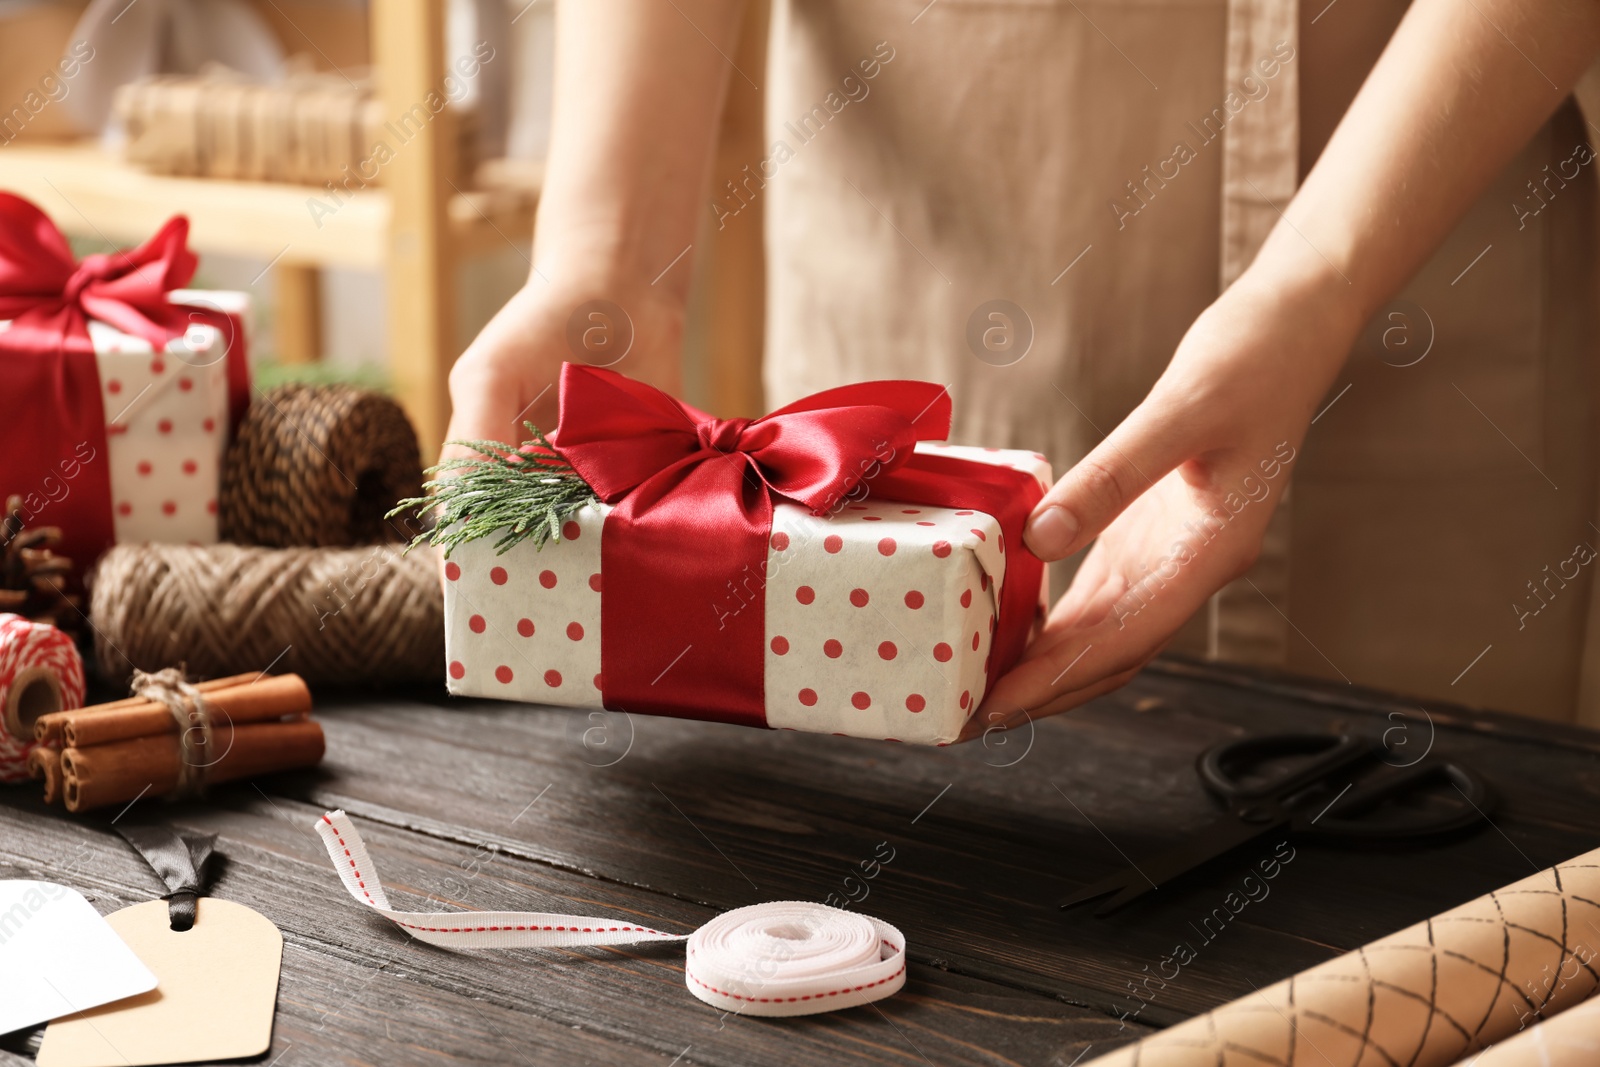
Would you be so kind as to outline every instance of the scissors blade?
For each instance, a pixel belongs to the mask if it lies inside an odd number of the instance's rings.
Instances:
[[[1260,822],[1248,822],[1232,816],[1214,822],[1189,841],[1161,852],[1115,875],[1085,887],[1062,902],[1060,906],[1065,909],[1111,894],[1116,894],[1094,911],[1097,917],[1108,915],[1152,891],[1242,846],[1289,825],[1290,817],[1286,813]]]
[[[1111,894],[1118,894],[1144,884],[1141,879],[1135,884],[1130,882],[1130,877],[1138,878],[1131,870],[1124,870],[1110,877],[1090,884],[1063,900],[1059,906],[1063,909],[1068,909]]]

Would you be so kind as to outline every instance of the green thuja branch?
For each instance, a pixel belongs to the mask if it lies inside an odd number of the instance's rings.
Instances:
[[[386,518],[410,512],[425,518],[429,512],[437,511],[435,527],[414,537],[411,547],[426,541],[443,548],[446,556],[459,544],[501,534],[494,546],[501,555],[515,545],[531,538],[536,549],[560,538],[561,525],[583,507],[598,502],[598,497],[573,467],[557,454],[540,430],[531,423],[523,423],[531,437],[522,450],[500,442],[451,441],[477,452],[481,458],[454,458],[427,469],[426,495],[400,501]]]

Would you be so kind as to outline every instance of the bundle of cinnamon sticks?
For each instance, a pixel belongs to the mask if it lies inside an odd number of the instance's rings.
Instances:
[[[94,706],[42,715],[34,724],[36,747],[29,754],[29,772],[44,783],[45,803],[63,803],[70,812],[81,812],[134,799],[312,765],[321,761],[325,746],[321,725],[309,718],[312,697],[303,679],[297,674],[265,675],[253,672],[196,684],[210,727],[184,726],[164,702],[137,696]]]

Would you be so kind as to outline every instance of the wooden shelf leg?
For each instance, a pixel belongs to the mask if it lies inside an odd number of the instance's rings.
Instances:
[[[443,0],[375,0],[371,8],[373,51],[381,83],[381,97],[387,122],[384,132],[393,156],[383,167],[381,181],[389,192],[392,204],[387,259],[388,346],[396,396],[414,423],[426,458],[435,455],[444,437],[449,411],[447,376],[455,357],[455,259],[447,228],[447,204],[454,191],[448,179],[450,156],[457,149],[450,109],[430,110],[443,91],[445,23]]]
[[[318,269],[312,266],[295,264],[274,267],[275,313],[273,327],[277,360],[285,364],[305,364],[317,361],[321,354],[321,307]]]

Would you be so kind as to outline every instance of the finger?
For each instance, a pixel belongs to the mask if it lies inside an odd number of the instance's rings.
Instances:
[[[1090,626],[1102,620],[1114,604],[1127,590],[1127,582],[1118,575],[1112,574],[1095,559],[1096,553],[1091,551],[1090,556],[1079,569],[1067,591],[1050,611],[1046,624],[1049,629]]]
[[[1007,720],[1046,705],[1060,695],[1093,683],[1096,679],[1120,672],[1119,665],[1109,658],[1113,649],[1108,648],[1100,626],[1042,633],[1026,656],[998,679],[981,704],[986,715],[998,708],[1001,720]]]
[[[1124,686],[1148,664],[1148,660],[1131,668],[1108,676],[1100,677],[1085,685],[1062,693],[1043,706],[1036,708],[994,706],[988,700],[966,725],[958,739],[958,743],[1022,728],[1033,722],[1069,711],[1081,705]]]
[[[521,390],[506,385],[489,372],[464,357],[452,370],[450,377],[451,413],[439,459],[441,463],[450,459],[471,458],[477,455],[471,448],[450,442],[466,440],[496,440],[516,444],[521,438],[509,432],[515,423],[518,407],[522,406]],[[435,554],[441,583],[446,582],[448,562],[442,551]],[[459,476],[460,471],[439,471],[436,477],[447,478]]]
[[[1157,648],[1143,661],[1131,668],[1097,680],[1089,685],[1062,694],[1047,704],[1027,713],[1027,717],[1036,721],[1071,711],[1093,700],[1122,688],[1142,671],[1161,649]]]
[[[986,712],[983,722],[976,715],[961,736],[961,741],[1022,729],[1030,723],[1070,711],[1084,704],[1123,687],[1136,676],[1145,664],[1107,677],[1103,677],[1086,686],[1063,694],[1042,707],[1032,710],[1018,709],[1003,717],[996,711]]]
[[[460,367],[461,373],[451,375],[452,411],[440,459],[465,458],[477,454],[464,445],[448,443],[463,440],[498,441],[513,445],[520,444],[527,434],[520,424],[534,405],[530,401],[540,401],[553,392],[553,388],[537,397],[524,397],[525,389],[518,383],[507,383],[496,375]]]
[[[1065,624],[1054,616],[1024,658],[998,680],[983,704],[1004,707],[1008,719],[1020,708],[1033,714],[1066,700],[1062,707],[1075,706],[1070,694],[1098,684],[1099,680],[1137,670],[1165,646],[1208,597],[1240,569],[1234,554],[1214,543],[1166,578],[1155,571],[1137,586],[1113,598],[1100,621],[1079,625]]]
[[[1192,445],[1180,419],[1170,417],[1148,400],[1133,411],[1106,439],[1058,480],[1035,508],[1023,533],[1026,546],[1041,559],[1051,561],[1069,557],[1094,538],[1147,489],[1187,458]]]

